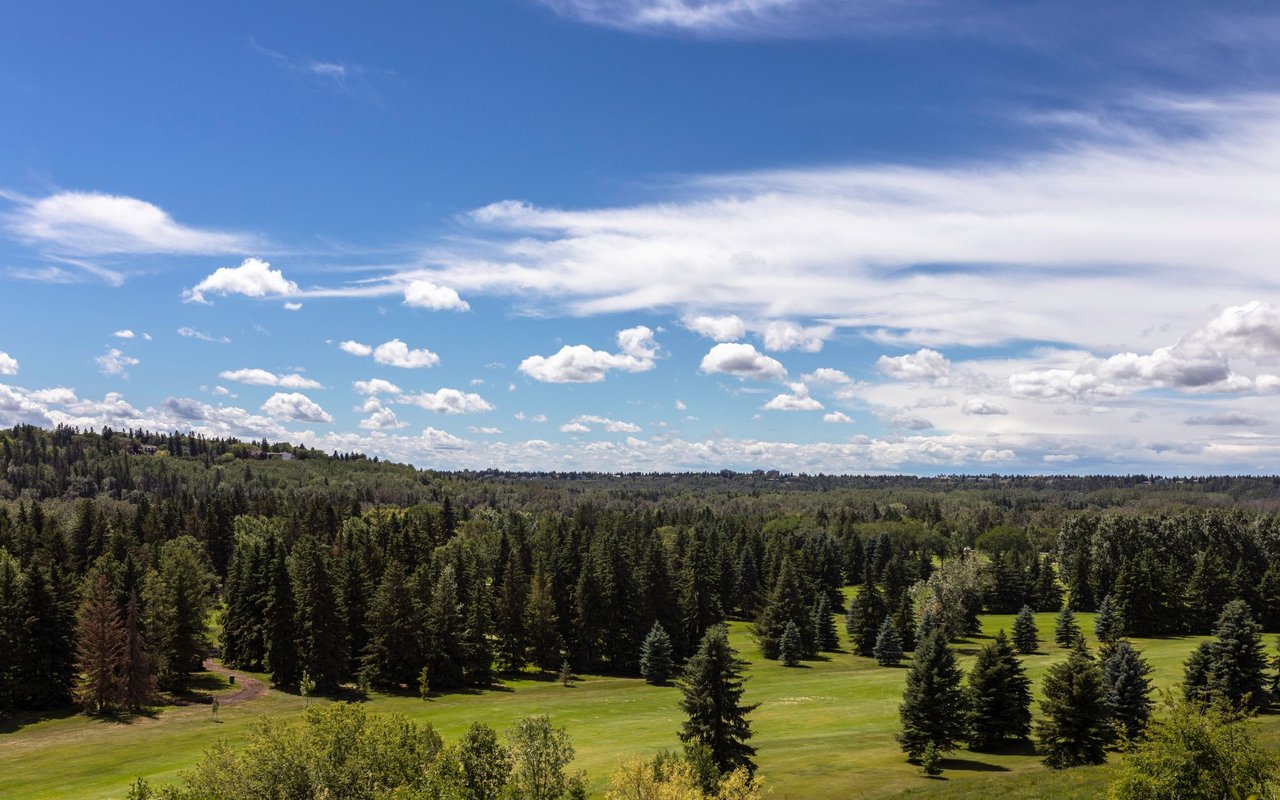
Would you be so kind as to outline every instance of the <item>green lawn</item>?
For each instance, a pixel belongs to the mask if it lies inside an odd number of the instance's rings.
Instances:
[[[777,798],[878,798],[901,797],[974,798],[1072,798],[1100,796],[1107,781],[1106,767],[1055,773],[1044,768],[1030,751],[994,754],[957,751],[947,763],[943,780],[928,780],[904,760],[893,739],[905,669],[880,668],[871,661],[841,652],[794,669],[759,660],[745,624],[732,624],[733,644],[752,662],[747,698],[760,706],[752,715],[759,765]],[[14,731],[0,734],[0,798],[119,798],[136,774],[163,783],[194,762],[204,747],[221,736],[237,739],[251,720],[262,714],[295,716],[305,707],[304,699],[274,691],[253,702],[222,710],[216,723],[205,706],[170,708],[155,717],[122,724],[75,716],[34,721]],[[366,704],[373,711],[397,711],[434,725],[448,740],[456,737],[475,719],[501,729],[520,716],[544,713],[569,730],[579,755],[574,767],[586,769],[596,789],[601,790],[620,757],[678,746],[678,688],[649,686],[635,679],[589,677],[566,689],[553,680],[510,680],[500,690],[443,696],[424,702],[416,697],[374,696]],[[1182,663],[1198,640],[1194,638],[1135,641],[1155,667],[1158,684],[1168,686],[1180,679]],[[1042,653],[1024,659],[1035,680],[1064,653],[1049,643]],[[1267,740],[1280,746],[1280,717],[1264,717],[1259,723]],[[1011,616],[986,616],[983,635],[1012,627]],[[965,668],[982,639],[957,644]],[[1052,636],[1053,614],[1038,615],[1042,641]],[[1086,635],[1092,635],[1092,619],[1079,616]]]

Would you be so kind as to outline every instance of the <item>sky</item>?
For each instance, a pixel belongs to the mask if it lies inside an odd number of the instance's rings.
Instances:
[[[13,5],[0,26],[0,423],[190,431],[354,451],[438,469],[657,471],[774,469],[810,473],[1280,473],[1280,8],[1265,2],[833,0],[434,0],[430,3],[48,3]]]

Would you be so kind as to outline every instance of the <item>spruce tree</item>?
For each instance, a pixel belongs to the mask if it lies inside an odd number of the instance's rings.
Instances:
[[[897,631],[904,651],[915,650],[916,640],[917,621],[915,615],[914,603],[909,593],[904,592],[898,605],[892,616],[893,624]]]
[[[345,614],[336,591],[337,587],[326,553],[315,539],[306,535],[295,546],[293,554],[294,592],[297,636],[301,667],[315,683],[315,692],[333,693],[347,676],[349,646],[345,624]]]
[[[419,647],[418,635],[421,625],[404,567],[397,559],[387,564],[369,607],[367,618],[369,640],[361,659],[361,677],[368,684],[383,688],[393,688],[412,685],[425,658]]]
[[[1116,734],[1132,741],[1140,736],[1150,719],[1152,685],[1149,676],[1154,670],[1130,642],[1122,639],[1109,646],[1105,651],[1103,662],[1103,683],[1112,726]]]
[[[678,736],[690,752],[704,749],[723,775],[741,766],[753,771],[755,749],[746,743],[753,736],[747,716],[757,707],[744,705],[740,701],[744,690],[743,668],[747,665],[738,658],[729,644],[726,629],[720,624],[708,629],[694,655],[685,666],[680,686],[683,697],[681,705],[687,717]]]
[[[526,632],[526,606],[530,589],[519,547],[510,547],[503,569],[497,595],[497,642],[496,651],[499,668],[504,672],[513,673],[521,671],[527,663],[528,643]]]
[[[556,606],[549,575],[540,567],[536,572],[530,590],[525,619],[525,628],[529,647],[528,656],[530,661],[541,670],[550,671],[559,667],[562,659],[563,642],[558,627]]]
[[[736,568],[734,589],[738,607],[744,616],[749,618],[754,616],[758,602],[758,595],[760,583],[760,575],[750,546],[742,547],[742,552]]]
[[[1215,639],[1201,644],[1187,663],[1185,686],[1188,694],[1194,696],[1197,692],[1222,698],[1234,707],[1256,709],[1268,704],[1267,679],[1268,661],[1263,646],[1259,627],[1252,617],[1248,607],[1243,601],[1235,600],[1226,604],[1214,629]]]
[[[301,675],[295,620],[295,606],[292,581],[289,574],[285,549],[279,537],[273,535],[268,542],[268,584],[266,596],[265,645],[266,665],[271,674],[272,682],[281,686],[294,685]]]
[[[1002,629],[993,640],[980,651],[968,677],[969,703],[969,743],[975,749],[995,747],[1010,741],[1027,740],[1031,729],[1031,701],[1030,682],[1022,665],[1005,633]]]
[[[76,669],[80,676],[76,689],[77,698],[89,714],[99,714],[124,703],[124,676],[125,630],[108,577],[104,574],[100,574],[80,608],[78,617],[76,650],[77,654]]]
[[[1193,571],[1187,587],[1188,609],[1192,633],[1201,635],[1209,633],[1231,596],[1231,579],[1221,557],[1216,549],[1211,547],[1197,554]]]
[[[673,668],[673,649],[670,637],[657,621],[642,643],[640,663],[641,674],[648,683],[662,685],[670,678]]]
[[[882,666],[898,666],[903,658],[903,649],[901,637],[894,622],[891,618],[886,617],[883,622],[879,631],[873,653],[878,664]]]
[[[0,714],[14,710],[19,704],[24,639],[23,594],[24,577],[19,563],[4,547],[0,545]]]
[[[873,656],[876,640],[883,621],[887,614],[883,598],[877,586],[869,582],[863,585],[851,601],[848,617],[848,622],[855,652],[859,655],[869,657]]]
[[[123,664],[124,703],[131,712],[138,713],[155,697],[156,687],[153,660],[140,629],[141,621],[137,593],[131,590],[126,604],[125,625],[125,642]]]
[[[1123,622],[1123,616],[1117,610],[1111,594],[1107,594],[1099,606],[1095,620],[1095,634],[1100,643],[1104,644],[1111,643],[1119,639],[1123,634],[1122,626]]]
[[[473,686],[487,686],[492,683],[493,677],[494,650],[491,641],[492,620],[488,588],[482,580],[476,580],[472,584],[470,602],[467,608],[465,633],[463,639],[464,665],[464,678],[466,683]]]
[[[798,577],[793,569],[790,556],[784,556],[767,603],[753,629],[762,654],[766,658],[775,659],[780,656],[781,639],[789,622],[795,625],[801,638],[801,654],[807,655],[813,652],[810,648],[813,640],[812,627],[812,613],[806,608]]]
[[[897,739],[910,760],[918,761],[931,744],[942,754],[954,750],[965,734],[967,703],[961,684],[963,676],[941,630],[937,628],[918,643],[906,680],[906,689],[899,710],[902,729]]]
[[[914,639],[916,647],[931,633],[938,628],[937,617],[931,606],[926,605],[925,609],[921,613],[919,620],[914,632]]]
[[[1023,606],[1014,620],[1012,641],[1019,654],[1031,654],[1036,652],[1038,648],[1038,630],[1032,610],[1029,606]]]
[[[778,657],[785,666],[791,667],[798,666],[803,654],[803,645],[798,628],[793,621],[788,621],[778,644]]]
[[[463,640],[465,621],[460,607],[457,581],[452,565],[446,565],[441,571],[432,590],[430,600],[423,612],[424,635],[423,648],[432,690],[457,688],[463,684],[463,665],[464,661]]]
[[[1062,648],[1073,648],[1079,643],[1083,643],[1083,637],[1072,610],[1069,606],[1063,608],[1056,618],[1055,631],[1055,643]]]
[[[1102,671],[1081,641],[1077,641],[1066,660],[1055,663],[1047,670],[1042,687],[1044,698],[1041,702],[1042,717],[1035,724],[1036,743],[1046,765],[1055,769],[1101,763],[1105,762],[1105,747],[1110,735],[1109,711],[1103,680]]]
[[[159,564],[148,572],[145,588],[146,629],[159,664],[161,681],[182,690],[190,673],[200,669],[208,650],[206,630],[215,578],[204,555],[202,546],[190,536],[182,536],[161,545]]]
[[[75,658],[75,620],[72,608],[65,599],[60,598],[45,566],[37,561],[31,564],[25,580],[20,617],[22,621],[19,693],[22,706],[37,709],[59,707],[71,701]]]
[[[1039,562],[1041,566],[1034,590],[1036,610],[1043,612],[1057,612],[1062,608],[1063,591],[1058,582],[1055,568],[1052,562],[1045,560]]]
[[[825,594],[820,593],[816,602],[813,617],[813,628],[815,632],[816,650],[824,652],[833,652],[839,650],[840,643],[834,619],[829,602]]]

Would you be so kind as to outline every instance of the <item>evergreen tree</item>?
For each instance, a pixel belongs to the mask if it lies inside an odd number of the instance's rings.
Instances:
[[[1057,612],[1062,608],[1063,591],[1057,579],[1057,574],[1054,566],[1049,560],[1038,561],[1040,568],[1034,588],[1036,610],[1043,612]]]
[[[1258,586],[1259,608],[1259,622],[1266,632],[1280,632],[1280,565],[1272,564],[1264,574]]]
[[[655,622],[652,628],[642,644],[640,664],[641,675],[651,684],[663,684],[670,678],[673,668],[673,651],[671,639],[659,623]]]
[[[432,690],[457,688],[463,684],[463,665],[464,661],[463,640],[465,622],[460,605],[457,581],[452,565],[446,565],[441,571],[432,591],[430,600],[423,613],[424,634],[423,647]]]
[[[1046,765],[1055,769],[1105,762],[1105,747],[1110,735],[1109,712],[1101,669],[1079,639],[1067,659],[1049,667],[1042,685],[1044,698],[1041,702],[1042,716],[1035,725],[1037,747]]]
[[[281,686],[294,685],[301,676],[295,621],[295,606],[292,581],[289,575],[287,559],[283,544],[278,536],[273,535],[268,541],[268,585],[266,595],[266,617],[264,629],[266,665],[271,674],[272,682]]]
[[[1103,661],[1103,683],[1112,726],[1116,734],[1130,740],[1138,738],[1146,727],[1150,717],[1152,685],[1149,676],[1154,669],[1127,640],[1119,640],[1105,649]]]
[[[316,693],[333,693],[346,677],[349,663],[345,615],[336,592],[337,587],[324,550],[311,536],[300,539],[293,552],[294,594],[296,609],[296,630],[301,667],[315,683]]]
[[[78,617],[76,650],[77,654],[76,669],[80,676],[76,689],[76,696],[89,714],[97,714],[119,705],[124,701],[123,673],[125,644],[125,631],[110,583],[105,574],[100,574],[81,606]]]
[[[679,614],[679,637],[685,644],[685,648],[693,648],[710,627],[720,623],[724,616],[718,590],[717,571],[704,542],[693,540],[679,574],[677,590]],[[800,614],[804,616],[804,607],[802,602]],[[685,654],[690,649],[682,649]]]
[[[815,651],[831,652],[838,651],[840,646],[838,634],[829,602],[825,594],[820,593],[815,604],[812,626],[815,633]]]
[[[383,688],[393,688],[412,685],[425,658],[419,647],[417,636],[421,623],[404,568],[398,560],[392,560],[387,564],[369,607],[367,622],[369,637],[361,662],[361,674],[366,683]]]
[[[487,686],[492,683],[493,676],[494,651],[491,642],[491,613],[488,589],[483,580],[475,580],[472,586],[470,602],[467,609],[466,627],[463,641],[464,663],[464,678],[467,684],[474,686]]]
[[[742,547],[742,552],[737,565],[734,588],[738,606],[744,616],[749,618],[755,615],[758,600],[758,595],[760,583],[760,575],[750,546]]]
[[[728,773],[740,766],[754,771],[754,748],[747,744],[752,734],[747,716],[756,707],[743,705],[741,699],[744,689],[743,669],[746,665],[729,645],[726,628],[718,624],[708,629],[694,655],[685,666],[680,686],[683,697],[681,705],[687,716],[679,735],[688,750],[705,749],[720,773]]]
[[[1232,598],[1231,579],[1221,557],[1215,548],[1210,547],[1196,555],[1195,564],[1187,589],[1188,609],[1192,633],[1203,635],[1209,633],[1227,602]]]
[[[919,620],[914,633],[914,639],[916,647],[935,630],[939,627],[936,616],[932,608],[926,605],[925,609],[921,613]]]
[[[971,746],[978,749],[998,746],[1006,742],[1027,740],[1031,730],[1031,702],[1030,681],[1009,640],[1002,629],[993,640],[980,651],[968,677],[969,703],[969,741]]]
[[[883,598],[875,583],[866,582],[859,590],[850,603],[847,622],[853,642],[853,649],[859,655],[869,657],[873,655],[876,641],[881,626],[887,614]]]
[[[1268,661],[1262,644],[1260,629],[1243,600],[1233,600],[1224,607],[1214,630],[1215,640],[1201,644],[1188,661],[1185,679],[1186,690],[1190,696],[1200,693],[1221,697],[1234,707],[1256,709],[1268,704],[1267,679]]]
[[[24,577],[19,563],[4,547],[0,545],[0,715],[18,707],[20,696],[19,688],[22,677],[22,661],[24,641],[23,592]]]
[[[1106,594],[1099,606],[1095,620],[1095,634],[1100,643],[1107,644],[1116,641],[1123,635],[1122,625],[1123,617],[1117,610],[1110,594]]]
[[[1036,652],[1038,648],[1038,630],[1032,610],[1029,606],[1023,606],[1014,620],[1012,641],[1019,654],[1031,654]]]
[[[372,594],[363,560],[355,550],[349,549],[344,551],[336,567],[338,574],[338,596],[340,605],[345,614],[342,620],[347,636],[348,661],[344,672],[346,676],[354,676],[360,671],[361,658],[368,645],[368,598]]]
[[[785,666],[791,667],[798,666],[803,654],[803,645],[798,628],[793,621],[788,621],[778,644],[778,657]]]
[[[529,660],[542,671],[551,671],[558,667],[562,659],[563,642],[558,630],[557,613],[549,575],[540,567],[535,573],[531,587],[526,611],[525,624],[529,646]]]
[[[208,650],[206,631],[215,578],[204,555],[201,545],[190,536],[183,536],[162,544],[158,567],[148,572],[145,588],[145,606],[148,617],[146,628],[158,661],[161,681],[172,687],[183,688],[190,673],[200,669]]]
[[[937,628],[918,643],[906,680],[906,689],[899,710],[902,729],[897,739],[910,760],[918,761],[931,744],[942,754],[954,750],[965,734],[967,702],[961,684],[963,676],[941,630]]]
[[[894,622],[891,618],[886,617],[878,633],[873,655],[880,666],[897,666],[903,658],[903,649],[901,637]]]
[[[29,708],[56,708],[67,704],[71,700],[75,658],[75,621],[66,603],[55,594],[48,572],[42,564],[36,562],[31,565],[24,581],[20,617],[22,623],[19,691],[20,705]]]
[[[1069,606],[1063,608],[1056,618],[1055,631],[1055,643],[1062,648],[1074,648],[1078,644],[1083,642],[1083,637],[1072,610]]]
[[[148,650],[140,628],[141,622],[137,593],[131,590],[126,604],[123,667],[124,701],[127,708],[134,713],[141,711],[155,697],[156,687],[153,659]]]
[[[755,636],[764,658],[775,659],[780,656],[781,639],[789,623],[794,624],[801,639],[801,655],[808,655],[812,652],[808,645],[813,641],[812,628],[812,615],[806,611],[799,580],[793,568],[790,556],[784,556],[767,603],[754,627]]]
[[[523,560],[518,547],[510,547],[502,572],[502,578],[498,588],[497,619],[497,660],[501,671],[512,673],[521,671],[526,664],[529,645],[526,634],[526,605],[530,591]]]
[[[914,603],[909,593],[904,592],[898,605],[892,616],[893,624],[898,634],[903,651],[915,650],[917,623],[914,611]]]

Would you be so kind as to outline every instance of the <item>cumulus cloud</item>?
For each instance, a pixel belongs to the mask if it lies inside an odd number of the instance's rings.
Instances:
[[[974,398],[966,401],[961,408],[962,413],[969,415],[985,416],[996,415],[1006,415],[1009,413],[1007,409],[1001,405],[984,399]]]
[[[184,338],[194,338],[203,341],[221,344],[229,344],[232,340],[226,336],[215,336],[188,326],[178,328],[177,333]]]
[[[818,368],[812,372],[802,375],[802,382],[822,386],[846,386],[854,382],[844,371],[831,368]]]
[[[799,350],[805,352],[819,352],[822,348],[826,337],[830,335],[833,329],[829,326],[819,326],[804,328],[795,323],[787,321],[772,321],[767,324],[762,334],[765,349],[771,351],[782,351]]]
[[[934,427],[933,423],[929,420],[923,417],[905,412],[888,415],[887,423],[890,427],[895,428],[917,431],[930,429]]]
[[[922,348],[915,353],[895,357],[881,356],[876,363],[877,370],[885,376],[899,380],[912,381],[939,380],[948,376],[952,365],[940,352],[927,348]]]
[[[616,339],[620,352],[612,353],[593,349],[586,345],[567,345],[555,354],[547,357],[536,355],[524,359],[518,367],[521,372],[537,381],[548,383],[594,383],[603,381],[610,370],[626,372],[644,372],[654,368],[658,345],[653,338],[653,331],[644,325],[618,331]]]
[[[568,422],[560,426],[559,431],[567,433],[585,433],[590,432],[591,429],[585,424],[578,422]]]
[[[824,414],[822,420],[824,423],[837,424],[851,424],[854,420],[845,413],[838,411],[835,411]]]
[[[821,410],[825,407],[817,400],[809,396],[809,389],[802,383],[792,383],[788,385],[791,390],[790,394],[783,393],[777,395],[762,406],[762,410],[793,411],[812,411]]]
[[[742,378],[750,378],[763,381],[781,380],[786,377],[787,371],[779,361],[757,351],[753,345],[745,343],[723,343],[715,345],[703,358],[699,369],[706,373],[717,373],[730,374]]]
[[[257,368],[245,368],[242,369],[222,371],[218,376],[224,379],[248,384],[299,389],[319,389],[324,387],[321,383],[298,374],[276,374],[266,370]]]
[[[440,360],[438,355],[426,348],[412,349],[405,343],[398,339],[393,339],[374,348],[372,354],[375,361],[382,364],[403,368],[421,368],[430,367],[438,364]]]
[[[361,419],[358,423],[359,427],[368,430],[392,430],[406,427],[408,423],[399,420],[393,410],[377,405],[377,408],[370,409],[371,413],[368,417]]]
[[[293,392],[291,393],[275,393],[262,405],[261,410],[274,419],[294,421],[324,423],[331,423],[334,419],[323,408],[302,393]]]
[[[101,373],[110,376],[128,377],[127,369],[141,363],[138,359],[127,355],[117,348],[108,348],[104,354],[94,359]]]
[[[374,349],[371,346],[351,340],[347,340],[342,342],[338,345],[340,349],[349,354],[364,357],[371,355]]]
[[[283,305],[284,310],[291,311],[297,311],[302,310],[303,304],[298,302],[285,302]]]
[[[428,280],[414,280],[406,286],[404,292],[404,305],[412,307],[434,310],[445,310],[466,311],[471,308],[466,301],[462,300],[456,291],[448,287],[438,285]]]
[[[408,405],[414,405],[429,411],[447,414],[479,413],[491,410],[495,407],[478,394],[464,392],[451,388],[442,388],[434,392],[423,392],[411,395],[402,395],[395,398],[395,402]]]
[[[715,316],[700,315],[685,319],[684,324],[688,329],[719,342],[731,342],[742,338],[746,332],[745,325],[742,319],[735,315]]]
[[[354,390],[358,393],[364,395],[393,394],[397,395],[402,394],[402,390],[396,385],[383,379],[377,378],[367,380],[362,380],[354,381],[352,385]]]
[[[16,375],[19,368],[19,364],[17,360],[5,352],[0,351],[0,375]]]
[[[635,433],[641,431],[641,427],[633,423],[616,420],[597,415],[580,415],[565,425],[560,426],[562,431],[585,432],[590,430],[589,425],[600,425],[608,432],[619,433]]]
[[[129,329],[116,330],[112,335],[113,337],[123,339],[131,339],[135,338],[135,333]]]
[[[254,298],[287,296],[296,294],[300,291],[297,284],[285,278],[281,270],[271,269],[269,262],[256,258],[247,258],[237,267],[221,267],[183,294],[184,302],[209,303],[205,295],[210,293],[224,296],[236,294]]]

